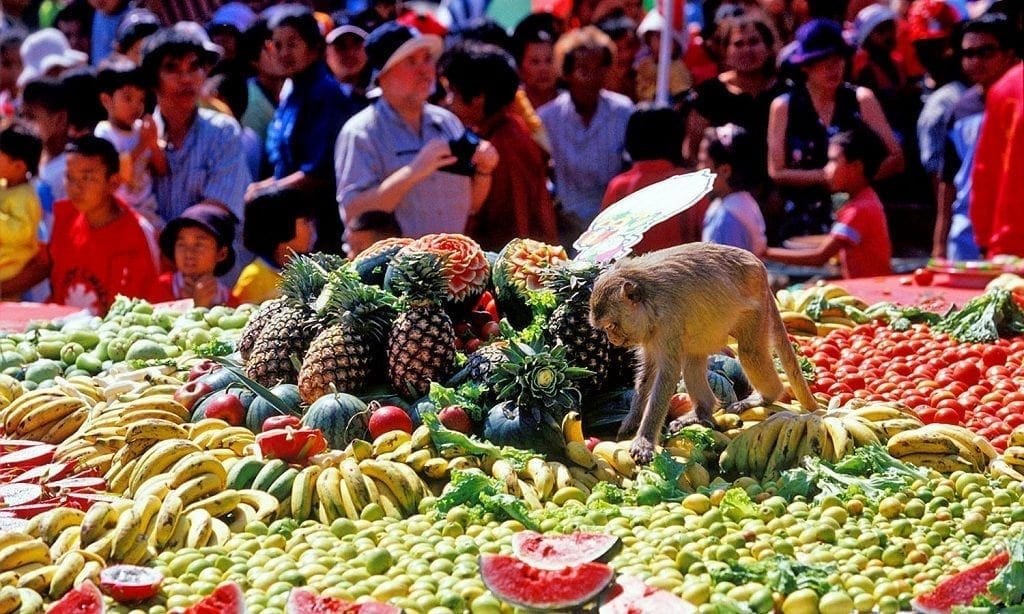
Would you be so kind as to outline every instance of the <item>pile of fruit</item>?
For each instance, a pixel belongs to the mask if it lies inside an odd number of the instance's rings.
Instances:
[[[514,240],[499,254],[489,254],[461,235],[432,235],[419,239],[382,241],[351,263],[319,254],[296,257],[285,271],[281,298],[257,307],[176,310],[120,298],[105,317],[33,325],[28,332],[0,335],[0,612],[420,612],[434,614],[527,610],[615,612],[806,612],[991,611],[1024,603],[1024,315],[1011,292],[996,288],[949,315],[888,304],[869,305],[834,284],[778,293],[778,304],[823,409],[812,413],[784,403],[715,415],[717,430],[694,426],[666,436],[652,464],[638,467],[615,433],[632,400],[633,359],[588,324],[588,298],[601,266],[571,261],[561,249],[528,240]],[[752,386],[725,347],[708,361],[708,381],[723,406],[749,394]],[[671,402],[676,416],[690,408],[682,386]]]

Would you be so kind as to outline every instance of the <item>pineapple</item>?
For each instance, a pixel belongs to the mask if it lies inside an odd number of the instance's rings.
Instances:
[[[363,284],[352,270],[344,269],[333,274],[316,301],[316,310],[325,324],[310,344],[298,374],[299,393],[304,402],[308,404],[333,391],[355,394],[365,388],[372,378],[383,366],[383,347],[387,332],[395,316],[393,297],[377,287]]]
[[[292,259],[283,274],[281,283],[282,297],[266,303],[243,331],[238,348],[243,352],[246,373],[253,379],[268,387],[283,383],[295,383],[297,374],[296,362],[300,361],[320,326],[316,316],[309,302],[323,289],[328,277],[328,267],[338,266],[342,261],[337,257],[325,255],[308,256],[300,255]]]
[[[601,271],[601,267],[597,264],[582,262],[569,262],[553,266],[544,272],[545,285],[554,292],[560,304],[551,315],[545,328],[545,335],[552,344],[558,343],[564,346],[566,359],[570,364],[591,371],[593,375],[580,382],[580,386],[585,389],[597,388],[607,374],[609,355],[612,347],[603,332],[593,327],[589,321],[589,301],[594,281]]]
[[[392,327],[388,341],[388,377],[399,395],[417,398],[428,393],[431,381],[442,383],[451,375],[455,365],[455,331],[450,317],[442,307],[448,291],[448,282],[444,274],[444,260],[433,252],[414,252],[397,256],[391,263],[386,284],[389,290],[400,296],[406,308],[398,317]]]

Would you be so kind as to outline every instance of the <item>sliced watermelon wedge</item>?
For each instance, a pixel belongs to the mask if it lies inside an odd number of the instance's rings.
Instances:
[[[89,580],[85,580],[79,587],[68,592],[48,610],[48,614],[102,614],[106,611],[102,594],[96,586]]]
[[[616,582],[608,592],[598,610],[599,614],[659,614],[671,612],[675,614],[691,614],[697,611],[696,607],[667,591],[649,586],[640,579],[632,576],[622,576],[617,578]]]
[[[911,600],[911,606],[915,612],[926,614],[948,614],[954,606],[968,604],[977,596],[986,592],[989,584],[1009,562],[1010,558],[1007,551],[1001,550],[983,561],[956,574],[942,581],[929,593],[918,596]]]
[[[237,583],[231,582],[225,582],[218,586],[212,593],[184,611],[182,614],[246,614],[244,595]]]
[[[513,555],[534,568],[556,570],[595,561],[607,562],[621,549],[621,540],[612,534],[598,533],[576,532],[567,535],[555,534],[546,535],[533,531],[525,530],[514,534],[512,538]]]
[[[375,602],[353,603],[339,599],[326,596],[320,596],[310,590],[302,588],[291,589],[284,614],[401,614],[402,610],[395,606],[388,604]]]
[[[479,557],[480,572],[485,585],[500,599],[511,604],[534,610],[573,610],[593,601],[612,583],[614,572],[607,564],[590,562],[557,570],[538,569],[512,556],[493,554],[484,554]]]

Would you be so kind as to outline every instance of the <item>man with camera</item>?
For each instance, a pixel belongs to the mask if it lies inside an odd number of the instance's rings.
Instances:
[[[422,34],[410,27],[391,22],[375,29],[366,40],[367,59],[374,70],[379,96],[373,103],[346,123],[338,137],[335,154],[337,197],[343,220],[347,223],[369,210],[394,213],[405,236],[416,237],[431,233],[464,232],[469,215],[481,206],[491,188],[491,174],[498,162],[498,154],[491,144],[468,132],[451,112],[426,102],[435,88],[437,60],[444,45],[439,37]]]

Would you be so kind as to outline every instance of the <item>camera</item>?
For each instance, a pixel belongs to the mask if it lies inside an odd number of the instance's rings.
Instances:
[[[440,168],[440,170],[451,173],[466,176],[473,176],[475,169],[471,160],[480,142],[480,137],[470,130],[466,130],[460,138],[449,140],[449,145],[452,155],[457,158],[456,162]]]

